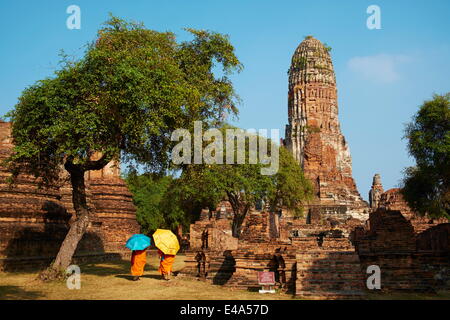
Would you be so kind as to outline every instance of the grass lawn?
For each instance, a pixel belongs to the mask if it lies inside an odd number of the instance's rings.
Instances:
[[[208,299],[219,300],[223,299],[238,300],[277,299],[290,300],[295,299],[290,295],[281,293],[271,294],[261,294],[254,292],[233,289],[214,285],[201,281],[178,277],[168,282],[161,279],[157,270],[159,262],[157,256],[148,256],[145,272],[140,281],[131,281],[129,261],[102,263],[81,265],[81,290],[69,290],[64,281],[48,283],[44,283],[36,279],[36,273],[28,272],[0,273],[0,300],[9,299],[30,299],[37,300],[41,299],[62,300],[82,299],[93,300],[97,299],[116,300],[138,299],[153,300],[184,300],[188,299],[199,300]],[[450,293],[446,292],[435,295],[429,294],[369,294],[367,299],[450,299]],[[184,268],[183,255],[178,255],[174,264],[174,272]]]
[[[0,273],[0,299],[43,299],[60,300],[83,299],[91,300],[98,299],[125,300],[129,299],[162,300],[212,299],[216,300],[227,299],[239,300],[246,299],[292,299],[292,295],[280,294],[262,294],[240,290],[235,290],[214,285],[204,282],[181,277],[177,277],[170,281],[162,280],[157,270],[159,265],[158,257],[150,255],[148,256],[144,274],[139,281],[131,281],[129,261],[113,262],[81,265],[81,290],[69,290],[64,281],[47,283],[36,280],[36,273],[31,272],[21,273],[17,272],[11,273]],[[183,268],[184,264],[182,255],[178,255],[175,260],[174,267],[175,272]]]

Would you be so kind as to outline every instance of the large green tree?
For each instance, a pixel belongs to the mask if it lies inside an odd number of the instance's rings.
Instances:
[[[144,173],[139,175],[134,172],[129,172],[125,177],[128,186],[133,195],[133,201],[137,209],[136,216],[137,220],[140,225],[143,232],[148,234],[153,233],[156,229],[161,228],[171,229],[175,231],[180,226],[187,228],[194,218],[191,213],[196,211],[197,207],[202,207],[194,201],[189,201],[182,204],[172,200],[180,198],[179,194],[182,190],[176,187],[180,182],[179,179],[171,175],[164,175],[153,173]],[[198,206],[193,208],[190,206]]]
[[[405,199],[413,210],[421,214],[428,214],[433,217],[445,217],[450,218],[450,93],[443,95],[434,95],[433,99],[425,101],[413,118],[412,122],[406,125],[405,136],[408,140],[408,148],[410,155],[414,157],[416,161],[416,166],[407,168],[405,172],[402,191]]]
[[[314,190],[311,182],[304,176],[303,171],[298,163],[293,156],[291,152],[284,147],[280,147],[279,150],[280,154],[279,159],[279,169],[277,173],[271,177],[272,187],[268,196],[269,203],[272,211],[278,210],[282,207],[286,208],[293,212],[295,217],[299,217],[303,216],[304,210],[304,205],[313,199]]]
[[[178,43],[173,33],[148,30],[141,24],[127,22],[112,16],[99,31],[96,41],[88,45],[84,57],[74,61],[65,60],[60,70],[52,77],[38,82],[25,90],[14,109],[7,115],[13,123],[12,135],[15,146],[14,153],[7,163],[14,177],[21,172],[36,175],[44,185],[53,185],[58,182],[64,169],[68,172],[72,189],[76,220],[71,226],[52,265],[48,270],[48,275],[56,275],[70,264],[78,243],[88,227],[92,209],[87,206],[84,175],[86,171],[102,169],[111,160],[143,165],[150,172],[161,172],[168,168],[171,144],[170,137],[175,128],[191,128],[193,120],[200,120],[207,126],[220,120],[224,112],[236,112],[236,96],[228,75],[242,68],[227,37],[217,33],[189,29],[194,40]],[[216,76],[212,71],[221,66],[222,76]]]
[[[185,167],[179,180],[172,190],[176,196],[171,198],[173,203],[177,198],[179,208],[185,209],[188,203],[188,210],[199,209],[199,205],[206,205],[213,208],[222,200],[228,200],[232,207],[234,215],[232,223],[233,237],[239,237],[242,224],[247,214],[258,200],[264,200],[269,203],[271,210],[279,210],[283,207],[291,210],[298,215],[302,214],[303,206],[312,199],[313,191],[312,184],[304,176],[301,168],[289,151],[272,143],[272,148],[277,148],[280,156],[275,158],[279,163],[279,167],[276,173],[268,175],[262,173],[261,169],[267,166],[261,158],[254,164],[249,163],[249,145],[247,140],[244,158],[247,160],[242,164],[214,164],[193,164]],[[223,150],[224,158],[227,151],[224,146]]]
[[[141,227],[142,232],[149,234],[155,231],[159,228],[171,228],[173,223],[177,221],[177,219],[174,220],[172,216],[167,214],[161,207],[161,204],[167,191],[173,180],[172,176],[168,175],[168,176],[149,173],[139,175],[135,173],[129,173],[126,177],[126,181],[129,188],[133,195],[133,201],[137,208],[136,215],[137,220]]]

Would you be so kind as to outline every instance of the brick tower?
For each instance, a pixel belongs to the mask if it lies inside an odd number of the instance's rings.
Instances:
[[[314,205],[327,212],[333,211],[360,218],[365,218],[368,206],[366,202],[362,200],[352,177],[352,165],[350,153],[345,137],[341,134],[338,112],[336,80],[332,62],[328,48],[312,36],[308,36],[297,48],[294,53],[289,71],[288,118],[289,123],[286,127],[285,144],[302,167],[306,175],[315,185],[316,199]]]
[[[379,174],[375,174],[373,178],[373,182],[371,188],[369,192],[369,205],[371,209],[375,210],[378,208],[381,197],[381,196],[384,192],[383,187],[381,182],[381,178]]]

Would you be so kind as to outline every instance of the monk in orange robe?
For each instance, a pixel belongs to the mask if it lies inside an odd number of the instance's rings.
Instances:
[[[131,273],[133,277],[133,281],[139,280],[140,278],[139,277],[143,275],[144,269],[146,262],[146,254],[147,254],[146,250],[134,250],[132,251],[131,262]]]
[[[172,267],[175,259],[175,255],[169,255],[165,254],[160,250],[158,248],[158,253],[160,257],[160,261],[159,272],[163,277],[166,280],[170,280],[170,277],[172,273]]]

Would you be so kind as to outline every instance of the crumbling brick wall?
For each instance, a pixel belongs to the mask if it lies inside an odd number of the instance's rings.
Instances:
[[[317,222],[312,222],[305,218],[296,219],[290,216],[281,215],[279,222],[280,237],[276,238],[272,237],[271,213],[255,211],[249,214],[244,223],[240,239],[215,241],[215,229],[229,230],[231,238],[231,220],[223,219],[216,220],[212,215],[203,215],[210,217],[191,225],[191,246],[199,250],[187,254],[185,274],[199,275],[200,266],[205,270],[204,279],[213,283],[245,289],[258,288],[257,271],[274,271],[278,280],[285,290],[310,298],[358,298],[365,294],[364,283],[367,276],[367,266],[378,265],[381,269],[381,283],[384,290],[430,291],[448,288],[450,276],[448,242],[449,224],[434,225],[427,223],[431,228],[419,233],[413,224],[414,220],[404,216],[402,212],[384,209],[379,209],[371,213],[369,220],[364,223],[357,219],[347,219],[336,224],[324,218]],[[208,230],[208,247],[203,249],[201,237],[204,230]],[[196,258],[200,252],[203,256],[201,265]]]
[[[404,218],[408,220],[413,227],[416,234],[420,233],[436,225],[448,222],[448,220],[444,218],[440,218],[436,219],[431,218],[426,215],[422,216],[416,213],[409,207],[402,194],[400,188],[394,188],[388,190],[381,195],[378,205],[381,208],[388,210],[400,211]]]
[[[450,253],[450,223],[444,223],[432,227],[424,231],[417,235],[416,245],[418,251],[444,252]]]
[[[0,269],[11,270],[26,267],[36,267],[46,265],[55,257],[75,215],[72,203],[70,185],[66,183],[62,188],[39,189],[34,177],[21,174],[13,186],[8,184],[8,178],[10,174],[5,167],[0,166]],[[87,173],[86,180],[88,203],[93,210],[91,222],[85,235],[79,244],[76,253],[79,261],[84,256],[89,257],[96,256],[101,259],[101,255],[106,253],[117,253],[125,255],[129,253],[124,245],[129,236],[140,231],[135,215],[136,210],[132,201],[132,196],[125,183],[120,177],[119,166],[115,163],[110,163],[104,169]],[[11,127],[10,123],[0,121],[0,162],[12,153]],[[116,256],[109,254],[108,257]]]
[[[276,280],[281,287],[288,292],[295,293],[298,274],[297,265],[299,261],[297,257],[298,253],[331,252],[342,252],[342,255],[330,255],[331,262],[336,257],[335,265],[343,264],[349,255],[355,254],[351,243],[343,234],[342,230],[335,229],[326,221],[322,224],[309,224],[303,219],[295,219],[282,215],[277,227],[273,218],[274,213],[253,211],[246,217],[239,240],[230,247],[230,240],[224,240],[219,243],[215,241],[215,230],[229,228],[231,235],[231,226],[228,220],[216,219],[211,215],[203,214],[202,219],[191,225],[191,250],[186,253],[186,266],[182,274],[198,277],[212,283],[244,289],[255,289],[260,288],[257,278],[258,271],[271,271],[275,273]],[[352,268],[349,272],[341,270],[343,277],[352,277],[355,284],[362,275],[359,269],[359,262],[353,257]],[[308,263],[318,264],[324,255],[313,255],[308,258]],[[301,259],[302,267],[302,275],[308,276],[316,271],[309,272]],[[357,296],[361,294],[360,289],[363,283],[359,283],[352,292]],[[341,282],[331,278],[326,281],[331,286],[335,286]],[[273,231],[276,227],[281,231],[279,237],[273,238]],[[336,290],[335,296],[346,295],[349,291]],[[306,295],[309,289],[303,286],[299,293]],[[354,275],[354,270],[358,270],[359,278]],[[330,274],[337,270],[330,268]],[[222,245],[228,243],[226,248]]]
[[[369,225],[367,229],[356,229],[353,233],[353,240],[362,264],[366,268],[370,265],[376,265],[380,267],[381,273],[381,282],[382,290],[393,291],[433,291],[450,288],[450,260],[448,224],[439,225],[418,234],[414,232],[414,227],[400,212],[380,208],[370,214]]]

